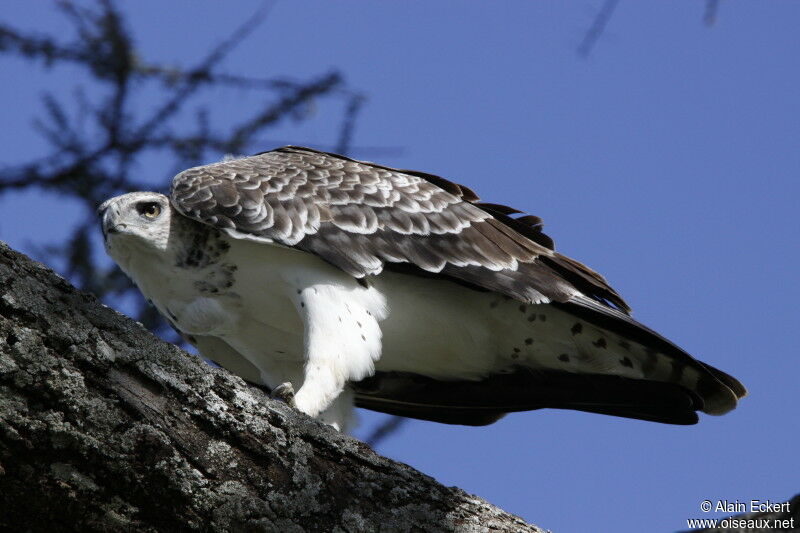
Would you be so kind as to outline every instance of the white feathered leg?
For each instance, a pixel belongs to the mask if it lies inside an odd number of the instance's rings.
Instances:
[[[362,379],[374,372],[374,361],[380,356],[381,342],[381,332],[375,313],[370,308],[370,289],[345,287],[333,284],[316,284],[300,290],[297,303],[305,328],[305,356],[304,379],[295,396],[294,402],[297,408],[311,416],[318,417],[342,430],[346,429],[353,417],[353,395],[345,389],[348,381]]]

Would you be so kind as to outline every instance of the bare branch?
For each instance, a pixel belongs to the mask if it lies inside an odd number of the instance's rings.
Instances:
[[[711,27],[715,25],[717,18],[719,4],[719,0],[706,0],[705,9],[703,18],[703,22],[707,27]]]
[[[203,83],[208,83],[210,71],[220,62],[258,26],[265,18],[272,3],[263,5],[225,40],[215,47],[195,68],[190,70],[188,75],[183,77],[183,83],[176,88],[172,97],[164,104],[138,129],[133,138],[140,141],[144,139],[179,110],[191,94],[198,90]]]
[[[350,152],[352,139],[355,127],[356,118],[366,99],[363,95],[356,94],[351,97],[346,109],[344,119],[341,126],[339,139],[336,146],[335,152],[346,155]]]
[[[577,49],[578,55],[584,58],[588,58],[595,45],[605,30],[618,3],[618,0],[605,0],[600,10],[596,16],[592,24],[585,34],[583,39]]]
[[[245,148],[252,136],[267,127],[276,123],[277,121],[318,95],[325,94],[342,82],[341,77],[338,72],[332,72],[313,82],[301,88],[294,93],[283,98],[263,111],[255,117],[236,127],[230,134],[226,152],[238,154]]]
[[[366,443],[372,447],[375,448],[389,436],[394,434],[399,430],[401,426],[408,422],[408,419],[400,416],[391,416],[387,419],[376,426],[365,440]]]

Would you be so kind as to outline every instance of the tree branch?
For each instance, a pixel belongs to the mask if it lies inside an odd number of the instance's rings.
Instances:
[[[577,49],[578,55],[584,58],[588,58],[595,45],[605,30],[609,22],[618,3],[618,0],[605,0],[601,8],[595,18],[592,24],[585,34],[583,39]]]
[[[99,303],[93,295],[79,291],[47,268],[0,244],[0,530],[53,531],[186,530],[263,531],[379,531],[540,532],[538,528],[456,488],[445,487],[409,467],[377,455],[369,447],[272,400],[224,370],[214,368],[151,335],[142,326]]]

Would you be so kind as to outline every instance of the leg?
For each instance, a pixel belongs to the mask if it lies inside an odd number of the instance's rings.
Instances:
[[[374,361],[380,356],[381,334],[375,312],[368,308],[369,300],[357,292],[363,288],[353,289],[331,284],[318,284],[303,288],[297,296],[297,304],[304,323],[305,333],[305,356],[304,379],[295,396],[295,404],[299,410],[316,417],[322,413],[322,418],[329,417],[331,425],[346,426],[352,412],[352,394],[345,390],[346,383],[351,380],[359,380],[374,373]]]
[[[355,427],[357,422],[353,402],[353,393],[346,387],[326,410],[321,413],[317,418],[326,424],[331,425],[339,431],[347,432]]]

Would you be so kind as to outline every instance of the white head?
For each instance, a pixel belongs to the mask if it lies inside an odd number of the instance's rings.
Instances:
[[[132,252],[162,253],[167,250],[173,209],[167,196],[153,192],[133,192],[109,199],[98,208],[106,249],[111,257],[121,266],[127,263]]]

